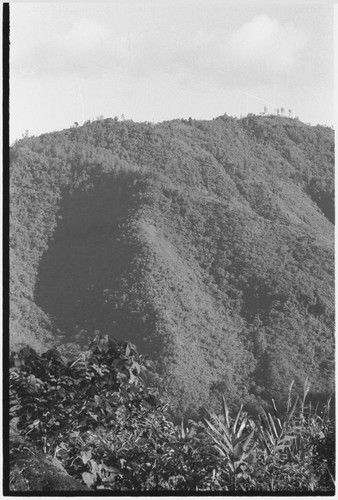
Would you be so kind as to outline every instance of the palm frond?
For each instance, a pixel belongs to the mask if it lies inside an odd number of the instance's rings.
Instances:
[[[228,428],[230,428],[229,411],[228,407],[226,403],[225,398],[226,397],[222,396],[223,413],[224,413],[225,422]]]
[[[236,431],[237,424],[241,415],[243,407],[243,404],[241,404],[233,426],[233,432],[235,435]]]
[[[205,420],[210,429],[207,429],[208,435],[216,442],[225,442],[226,446],[231,450],[232,448],[232,444],[226,432],[221,433],[211,422],[206,419]],[[224,426],[223,429],[224,431]],[[212,432],[209,431],[211,430]]]

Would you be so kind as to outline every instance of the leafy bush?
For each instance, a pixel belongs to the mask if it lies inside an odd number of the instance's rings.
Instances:
[[[169,403],[164,403],[150,386],[153,369],[151,361],[139,354],[131,342],[117,341],[98,333],[88,349],[69,361],[55,347],[40,355],[28,346],[11,356],[10,384],[11,452],[13,461],[26,448],[52,455],[59,460],[70,475],[95,490],[128,491],[318,491],[332,492],[334,484],[334,447],[332,443],[334,427],[327,410],[322,416],[308,412],[304,401],[310,388],[306,382],[303,398],[291,398],[291,385],[286,411],[279,411],[273,401],[272,414],[266,409],[256,421],[243,410],[243,404],[233,418],[223,397],[221,415],[208,411],[208,417],[201,421],[189,420],[176,426],[169,417]]]

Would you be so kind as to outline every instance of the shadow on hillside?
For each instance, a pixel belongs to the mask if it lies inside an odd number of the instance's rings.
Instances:
[[[61,203],[57,227],[46,251],[41,259],[38,271],[38,279],[35,293],[37,305],[54,319],[55,328],[65,335],[64,341],[75,341],[81,344],[86,343],[93,338],[95,329],[104,333],[108,333],[120,338],[132,338],[134,332],[138,327],[137,320],[130,314],[126,292],[133,273],[133,260],[140,250],[137,244],[133,242],[129,224],[137,207],[137,197],[131,176],[124,176],[107,176],[96,180],[94,186],[75,190],[71,193],[64,193]]]
[[[309,192],[310,196],[329,221],[333,224],[335,224],[335,205],[334,194],[328,194],[323,191],[317,192]]]

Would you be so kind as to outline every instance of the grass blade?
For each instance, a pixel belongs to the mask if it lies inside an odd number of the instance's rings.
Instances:
[[[292,407],[288,413],[286,417],[286,418],[285,422],[288,423],[291,419],[295,411],[297,404],[299,400],[299,397],[297,396],[292,406]]]
[[[291,394],[294,383],[294,379],[293,379],[289,387],[288,392],[287,409],[287,411],[288,413],[291,406]]]

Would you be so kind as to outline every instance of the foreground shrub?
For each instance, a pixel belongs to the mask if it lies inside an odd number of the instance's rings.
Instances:
[[[306,412],[305,401],[309,388],[307,383],[302,399],[291,397],[291,386],[285,411],[278,410],[273,400],[271,413],[264,410],[259,419],[254,421],[241,407],[235,416],[231,416],[224,397],[221,416],[211,412],[203,421],[190,420],[177,426],[169,418],[169,404],[160,400],[155,390],[148,387],[153,368],[150,361],[137,353],[136,347],[128,342],[117,341],[98,334],[87,350],[70,362],[54,348],[41,355],[28,347],[13,356],[10,378],[11,455],[14,461],[24,449],[54,456],[71,476],[94,490],[127,491],[243,491],[334,492],[334,425],[327,411],[322,414]]]

